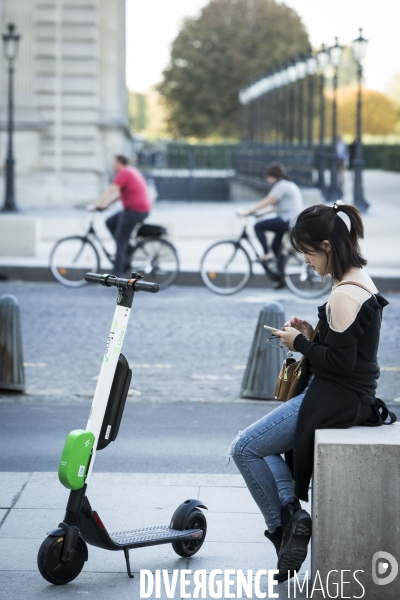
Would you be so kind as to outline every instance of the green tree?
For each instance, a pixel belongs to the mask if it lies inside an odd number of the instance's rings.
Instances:
[[[363,134],[376,135],[386,135],[394,132],[394,128],[396,123],[396,113],[395,108],[390,100],[381,92],[364,88],[362,92],[362,128]],[[337,105],[338,111],[338,130],[340,134],[356,135],[357,87],[353,85],[338,89]]]
[[[210,136],[237,137],[240,131],[240,109],[237,92],[261,74],[308,50],[309,46],[308,35],[300,18],[294,10],[273,0],[211,0],[197,18],[187,18],[172,45],[170,63],[163,74],[164,78],[158,88],[164,99],[169,116],[167,122],[170,133],[177,136],[193,136],[201,138]]]

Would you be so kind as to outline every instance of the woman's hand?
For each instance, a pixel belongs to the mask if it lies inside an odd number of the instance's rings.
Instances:
[[[281,329],[275,329],[271,333],[277,337],[285,345],[288,350],[293,350],[293,343],[296,337],[300,335],[300,331],[299,331],[293,327],[284,327]]]
[[[272,335],[276,336],[289,350],[293,350],[293,344],[294,340],[301,332],[293,327],[285,326],[281,329],[273,330]]]
[[[285,323],[283,327],[291,327],[297,329],[301,333],[308,339],[310,339],[313,333],[314,329],[311,324],[306,321],[295,316],[293,316]]]

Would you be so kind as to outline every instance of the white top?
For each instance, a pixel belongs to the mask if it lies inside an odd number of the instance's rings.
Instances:
[[[274,184],[269,193],[269,195],[277,199],[279,201],[275,204],[277,215],[283,219],[283,220],[292,222],[303,209],[304,208],[302,195],[300,189],[294,182],[285,179],[281,179]]]
[[[332,293],[326,305],[326,310],[327,320],[331,329],[337,332],[343,332],[354,322],[363,303],[371,297],[371,294],[359,287],[354,285],[339,285],[337,284],[332,287]],[[347,281],[353,281],[363,285],[375,295],[378,291],[370,276],[362,268],[352,268],[344,277],[340,283]]]

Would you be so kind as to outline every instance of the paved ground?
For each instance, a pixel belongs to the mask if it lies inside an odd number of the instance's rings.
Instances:
[[[124,351],[133,369],[132,387],[140,392],[140,396],[131,396],[141,401],[199,401],[216,402],[238,400],[240,386],[261,308],[267,303],[276,302],[280,303],[286,316],[298,315],[316,324],[316,307],[326,299],[302,300],[285,291],[269,292],[258,290],[245,290],[231,297],[220,297],[203,288],[172,287],[155,295],[139,293],[135,298],[128,331],[124,344]],[[14,293],[20,302],[28,394],[32,397],[90,398],[93,394],[116,302],[115,290],[92,285],[73,290],[57,284],[11,283],[0,283],[0,293]],[[387,294],[390,304],[385,310],[379,354],[380,365],[385,369],[399,368],[397,350],[400,328],[398,317],[400,294]],[[400,372],[393,370],[382,370],[378,391],[384,401],[393,401],[399,394]]]
[[[264,527],[263,520],[238,474],[229,476],[160,474],[127,474],[95,473],[88,494],[92,505],[99,513],[109,531],[153,525],[167,525],[179,504],[188,498],[200,498],[208,508],[206,512],[208,527],[206,540],[199,553],[190,559],[177,557],[170,545],[131,550],[131,562],[135,577],[132,581],[127,577],[122,553],[105,551],[89,546],[89,560],[78,578],[67,586],[53,587],[40,577],[36,564],[37,551],[47,532],[57,526],[63,515],[68,492],[58,482],[56,473],[20,473],[0,474],[0,505],[6,518],[0,530],[1,581],[0,600],[33,600],[86,597],[98,600],[108,599],[135,600],[139,597],[139,572],[145,569],[152,571],[166,569],[170,574],[176,569],[191,569],[190,579],[193,583],[193,571],[204,569],[208,574],[215,569],[243,570],[246,576],[248,570],[252,570],[253,579],[258,570],[275,568],[276,564],[273,547],[263,536]],[[283,583],[278,587],[280,598],[288,598],[287,584]],[[307,558],[299,577],[301,583],[311,562]],[[265,575],[261,578],[261,592],[267,592],[267,579]],[[171,596],[177,599],[182,597],[178,586],[177,593]],[[236,576],[231,576],[234,582],[231,592],[236,589]],[[163,588],[160,598],[168,598]],[[298,599],[306,596],[297,592]],[[194,590],[191,584],[186,591]]]

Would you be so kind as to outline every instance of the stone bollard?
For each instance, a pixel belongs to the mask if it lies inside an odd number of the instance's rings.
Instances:
[[[22,340],[18,299],[12,295],[2,295],[0,298],[0,389],[21,392],[25,391],[25,380],[23,363]]]
[[[275,386],[282,363],[287,354],[287,350],[278,348],[266,343],[267,338],[271,338],[271,332],[263,328],[263,325],[268,325],[272,327],[281,328],[285,321],[285,315],[283,309],[279,303],[272,303],[264,306],[260,314],[253,341],[242,384],[241,397],[246,398],[253,398],[267,400],[275,399]],[[278,345],[280,341],[272,339],[272,343]]]

